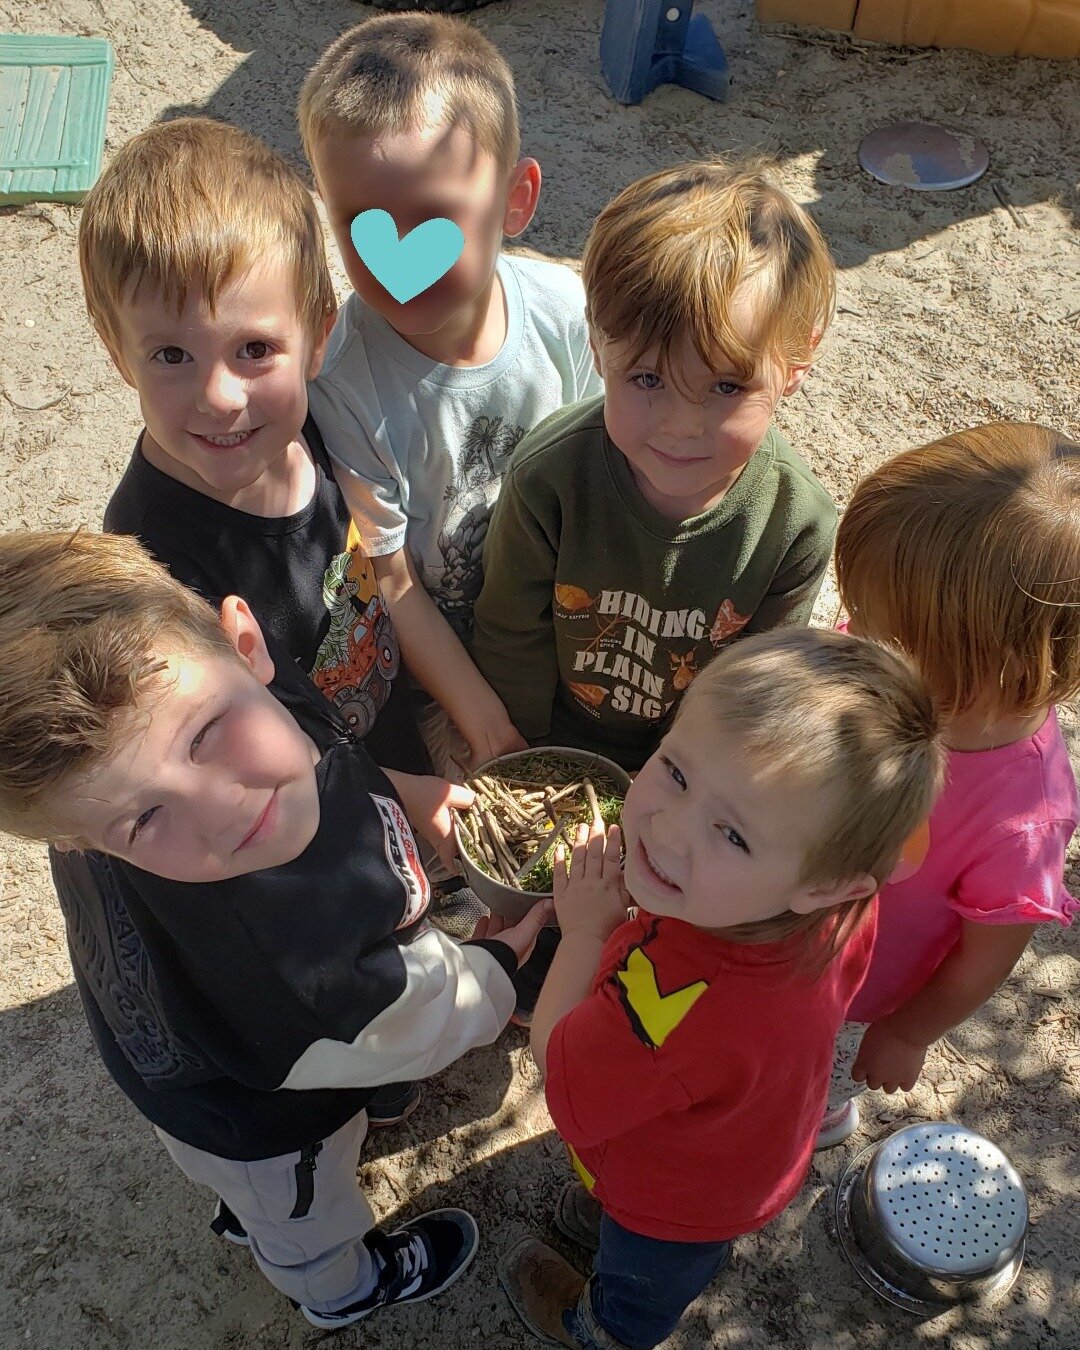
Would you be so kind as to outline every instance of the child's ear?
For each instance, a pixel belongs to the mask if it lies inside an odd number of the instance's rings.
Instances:
[[[804,888],[798,891],[789,903],[789,907],[794,913],[809,914],[817,910],[872,897],[880,888],[876,880],[866,873],[842,882]]]
[[[787,380],[782,391],[782,396],[786,397],[796,392],[802,385],[812,366],[811,361],[804,364],[788,367]]]
[[[324,361],[327,346],[336,318],[336,314],[332,313],[325,319],[321,334],[314,347],[308,363],[306,374],[306,379],[310,381],[315,379],[320,373]]]
[[[260,627],[247,603],[240,596],[230,595],[221,604],[221,622],[226,635],[238,654],[262,685],[268,685],[274,677],[275,668]]]
[[[811,360],[805,363],[791,366],[788,370],[788,379],[782,392],[785,397],[797,391],[801,386],[811,368],[815,354],[823,336],[823,329],[815,329],[812,333],[810,339],[810,352]]]
[[[541,170],[537,160],[530,158],[522,158],[510,173],[507,185],[506,207],[503,222],[503,233],[512,239],[524,231],[532,219],[537,207],[541,186]]]

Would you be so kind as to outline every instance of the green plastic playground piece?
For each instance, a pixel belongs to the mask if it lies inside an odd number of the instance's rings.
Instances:
[[[107,40],[94,38],[0,35],[0,205],[49,200],[71,202],[81,200],[98,176],[103,150],[108,96],[114,63],[113,49]]]

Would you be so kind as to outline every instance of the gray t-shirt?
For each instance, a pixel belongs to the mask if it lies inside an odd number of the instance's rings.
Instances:
[[[589,348],[582,283],[570,268],[551,262],[501,255],[497,266],[507,303],[507,336],[495,359],[481,366],[452,367],[434,361],[415,350],[355,294],[341,307],[321,374],[310,386],[310,405],[339,474],[349,472],[361,504],[354,517],[367,556],[385,556],[407,545],[421,580],[445,617],[461,636],[471,631],[473,605],[482,583],[481,555],[490,517],[511,454],[521,437],[556,409],[602,391]]]

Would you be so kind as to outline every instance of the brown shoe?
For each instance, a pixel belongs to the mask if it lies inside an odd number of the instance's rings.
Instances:
[[[599,1249],[602,1208],[579,1180],[571,1180],[564,1185],[558,1199],[555,1215],[555,1225],[566,1237],[594,1254]]]
[[[499,1262],[498,1277],[510,1301],[526,1327],[537,1337],[547,1344],[580,1350],[580,1343],[565,1330],[562,1323],[563,1313],[576,1306],[587,1279],[553,1250],[536,1238],[525,1238],[513,1246]]]

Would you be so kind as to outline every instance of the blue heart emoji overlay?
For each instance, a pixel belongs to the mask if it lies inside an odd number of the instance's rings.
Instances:
[[[431,287],[455,265],[464,250],[464,234],[457,224],[447,218],[433,218],[422,223],[400,238],[393,216],[381,209],[369,209],[356,216],[351,223],[350,234],[358,255],[375,278],[399,304],[404,304]]]

